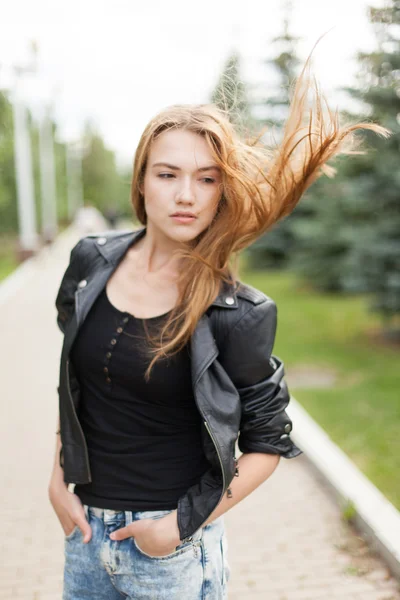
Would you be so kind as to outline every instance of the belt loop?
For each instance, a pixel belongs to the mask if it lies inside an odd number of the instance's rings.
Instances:
[[[90,514],[102,520],[104,520],[104,510],[100,508],[91,506],[89,506],[88,509],[89,514]]]
[[[89,520],[89,506],[85,504],[83,506],[86,519],[87,519],[88,522]]]
[[[125,511],[125,526],[127,526],[133,522],[132,513],[132,511]]]
[[[112,523],[116,520],[116,516],[118,512],[118,511],[110,509],[104,509],[103,514],[104,523]]]

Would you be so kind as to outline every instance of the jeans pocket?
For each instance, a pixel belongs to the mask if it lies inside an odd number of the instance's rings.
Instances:
[[[187,542],[176,547],[174,551],[166,555],[156,556],[150,555],[143,551],[137,543],[135,538],[133,538],[134,545],[140,554],[145,557],[154,561],[161,560],[161,561],[171,559],[184,553],[191,550],[194,546],[194,542]],[[197,547],[199,544],[197,542]]]
[[[140,554],[145,557],[154,561],[160,560],[162,561],[169,560],[187,553],[192,550],[195,558],[197,557],[199,552],[199,547],[201,546],[202,536],[202,528],[193,535],[191,540],[186,541],[178,545],[173,552],[166,555],[157,556],[153,556],[144,552],[137,542],[135,538],[132,538],[135,547]]]
[[[78,525],[75,525],[73,529],[69,534],[64,536],[64,540],[67,541],[71,540],[75,535],[80,530]]]

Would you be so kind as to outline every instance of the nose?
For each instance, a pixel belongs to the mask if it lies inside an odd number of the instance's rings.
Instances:
[[[187,203],[192,204],[195,199],[192,184],[189,178],[188,179],[184,179],[176,197],[177,202],[182,203]]]

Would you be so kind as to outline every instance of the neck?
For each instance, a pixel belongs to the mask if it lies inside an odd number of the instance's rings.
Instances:
[[[179,270],[179,259],[176,255],[176,250],[184,249],[188,247],[186,243],[172,240],[166,236],[158,229],[148,222],[145,234],[132,248],[132,253],[134,256],[137,267],[143,273],[153,274],[162,273],[168,275],[176,275]]]

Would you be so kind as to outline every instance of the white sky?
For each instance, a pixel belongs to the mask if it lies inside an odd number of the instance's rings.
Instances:
[[[60,126],[59,138],[72,140],[79,135],[84,119],[88,117],[94,120],[109,147],[116,151],[120,163],[131,164],[138,140],[149,119],[162,108],[170,104],[207,102],[225,61],[232,49],[237,49],[243,57],[243,79],[250,83],[260,83],[266,88],[275,80],[260,61],[271,56],[270,38],[281,32],[283,0],[204,0],[195,4],[184,0],[149,0],[145,3],[131,0],[0,0],[0,88],[12,85],[10,66],[27,62],[29,40],[35,39],[39,46],[39,75],[26,77],[23,91],[33,106],[53,96],[54,116]],[[358,50],[368,50],[374,47],[373,31],[367,20],[367,8],[370,3],[365,0],[293,0],[291,33],[303,37],[298,47],[300,58],[304,60],[321,34],[331,30],[318,46],[314,58],[314,71],[333,105],[343,106],[343,96],[334,92],[338,87],[352,84],[357,67],[353,58]],[[375,6],[382,5],[383,0],[373,0]]]

